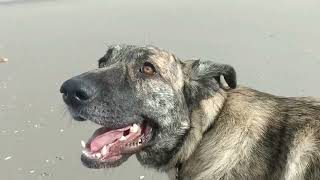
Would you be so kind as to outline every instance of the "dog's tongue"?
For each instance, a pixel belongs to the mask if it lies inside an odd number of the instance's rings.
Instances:
[[[92,152],[96,152],[100,150],[104,145],[107,145],[112,143],[123,136],[124,131],[125,131],[130,128],[121,128],[123,129],[111,130],[107,131],[107,133],[104,129],[105,134],[100,132],[104,130],[97,130],[94,134],[91,141],[89,143],[90,151]]]
[[[110,144],[117,140],[118,139],[123,135],[123,132],[113,131],[112,131],[103,134],[93,139],[90,144],[90,150],[93,152],[99,151],[104,145]]]

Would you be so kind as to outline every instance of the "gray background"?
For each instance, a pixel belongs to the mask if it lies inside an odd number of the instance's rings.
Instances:
[[[83,180],[92,179],[98,180],[137,179],[142,175],[147,179],[166,179],[165,175],[142,168],[134,157],[119,168],[106,170],[88,170],[80,164],[80,140],[88,138],[97,126],[91,123],[83,123],[73,122],[65,109],[59,93],[59,88],[62,82],[73,75],[95,68],[97,59],[105,53],[106,44],[125,43],[142,45],[151,44],[170,50],[182,58],[201,58],[233,65],[237,70],[240,84],[278,95],[295,96],[320,96],[319,85],[320,51],[320,0],[244,0],[240,1],[230,0],[180,0],[59,0],[55,1],[20,1],[0,4],[0,56],[9,57],[9,63],[0,64],[0,176],[0,180],[71,179]],[[9,156],[13,157],[8,160],[3,160]]]

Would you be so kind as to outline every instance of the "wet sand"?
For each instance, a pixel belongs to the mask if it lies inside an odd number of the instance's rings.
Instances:
[[[146,180],[167,179],[165,175],[141,167],[134,157],[117,169],[99,170],[90,170],[83,167],[79,158],[81,151],[80,140],[88,138],[98,126],[88,122],[81,123],[72,121],[66,110],[59,93],[59,88],[62,82],[73,75],[95,68],[98,58],[104,54],[106,45],[115,43],[144,44],[153,44],[172,51],[182,58],[201,58],[231,64],[235,67],[238,73],[239,83],[260,90],[280,95],[295,96],[320,96],[318,79],[320,66],[320,25],[318,21],[320,14],[320,0],[308,0],[304,1],[290,0],[273,1],[267,0],[258,1],[252,0],[242,2],[209,0],[193,2],[189,0],[179,1],[159,0],[155,1],[141,0],[134,1],[126,0],[77,0],[27,1],[0,2],[0,56],[8,58],[9,62],[0,64],[0,140],[1,144],[0,157],[1,180],[69,179],[85,180],[90,179],[100,180],[137,179],[143,175]]]

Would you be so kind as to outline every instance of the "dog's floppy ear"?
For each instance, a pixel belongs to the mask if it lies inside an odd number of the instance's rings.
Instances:
[[[207,98],[214,95],[219,89],[223,87],[221,80],[220,79],[222,75],[229,87],[233,89],[237,87],[236,73],[233,67],[223,64],[219,64],[208,61],[190,60],[183,62],[183,69],[185,76],[185,81],[184,92],[188,98],[188,101],[195,101]]]

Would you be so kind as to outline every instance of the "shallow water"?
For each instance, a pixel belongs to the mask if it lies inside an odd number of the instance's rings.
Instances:
[[[88,138],[97,126],[87,122],[83,123],[73,122],[66,111],[59,93],[60,84],[68,78],[96,67],[97,59],[103,55],[107,44],[123,43],[136,44],[153,44],[172,51],[182,58],[203,58],[233,65],[238,73],[239,83],[264,91],[280,95],[293,96],[320,96],[318,80],[320,65],[320,26],[318,22],[320,15],[320,0],[279,0],[275,1],[265,0],[260,1],[252,0],[237,2],[233,1],[203,0],[197,2],[189,0],[179,1],[159,0],[155,1],[143,0],[132,1],[128,0],[72,0],[38,1],[19,0],[8,3],[0,0],[0,57],[8,57],[9,63],[0,63],[0,140],[1,144],[0,157],[1,180],[69,179],[85,180],[90,179],[138,179],[143,175],[147,179],[166,179],[165,175],[141,167],[134,157],[117,169],[101,170],[90,170],[83,167],[80,162],[80,140]]]

